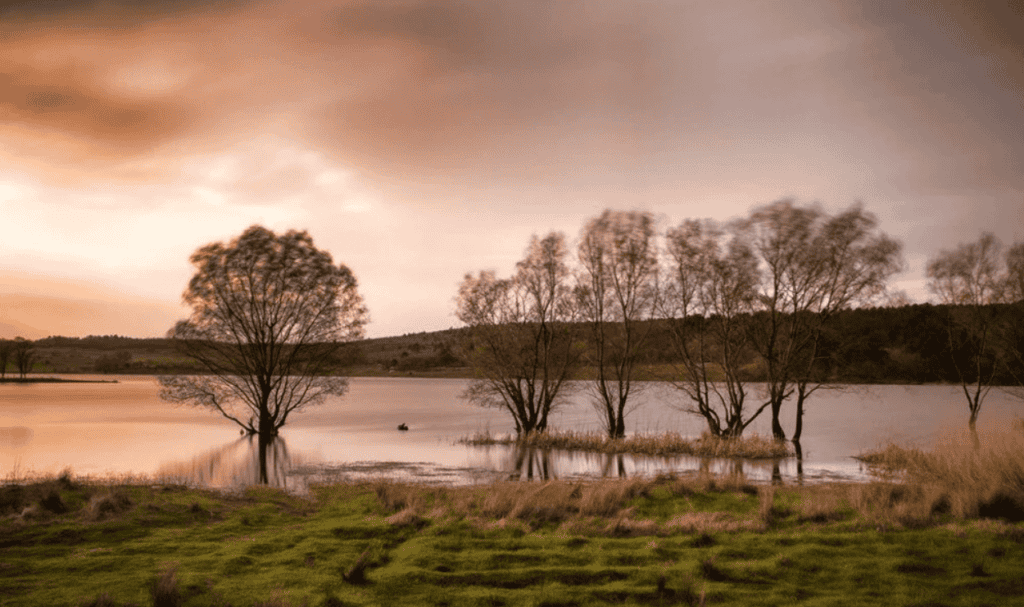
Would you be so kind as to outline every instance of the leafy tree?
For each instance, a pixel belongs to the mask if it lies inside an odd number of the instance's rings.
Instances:
[[[772,413],[772,431],[776,439],[785,439],[779,416],[783,402],[796,391],[797,413],[793,440],[798,443],[801,437],[804,407],[807,397],[822,385],[815,377],[814,370],[818,361],[823,326],[839,311],[848,307],[867,303],[884,293],[888,279],[901,269],[901,244],[877,230],[877,219],[858,204],[835,216],[829,216],[816,206],[799,207],[790,200],[782,200],[754,210],[741,227],[759,260],[761,276],[758,298],[760,312],[752,324],[753,345],[765,362],[768,400]]]
[[[13,351],[13,342],[5,339],[0,339],[0,380],[5,378],[6,371],[10,358],[10,356]]]
[[[21,379],[25,379],[27,375],[31,370],[34,363],[34,357],[33,342],[20,337],[16,337],[13,343],[13,351],[15,359],[15,363]]]
[[[654,323],[648,322],[656,314],[658,291],[658,260],[654,220],[651,214],[637,211],[621,212],[606,210],[598,217],[588,222],[582,232],[579,245],[578,297],[583,318],[591,328],[591,362],[597,376],[593,384],[593,402],[611,439],[625,436],[625,417],[630,396],[639,387],[632,381]]]
[[[198,249],[189,259],[197,269],[183,295],[183,301],[193,309],[190,318],[178,322],[168,335],[181,352],[195,359],[207,375],[161,377],[161,396],[170,401],[213,409],[264,441],[276,435],[292,413],[323,402],[328,395],[342,395],[348,387],[346,378],[326,375],[342,343],[362,337],[367,315],[354,275],[345,264],[334,265],[330,254],[315,247],[307,231],[292,231],[279,235],[259,226],[253,226],[227,244],[216,242]]]
[[[767,403],[752,412],[745,411],[747,391],[743,368],[750,358],[746,327],[754,306],[757,282],[757,262],[749,246],[736,236],[727,239],[727,233],[715,222],[688,220],[666,234],[669,263],[663,287],[661,313],[668,321],[669,330],[680,367],[675,384],[693,403],[686,410],[704,418],[711,433],[716,436],[738,437],[766,407]]]
[[[927,263],[928,288],[947,306],[945,319],[950,357],[969,407],[969,428],[977,441],[976,424],[982,403],[992,387],[992,380],[997,371],[996,354],[997,317],[993,304],[1003,302],[1009,291],[1009,281],[1004,270],[1000,243],[994,235],[986,232],[976,242],[961,244],[954,250],[943,250]]]
[[[112,373],[127,368],[131,361],[131,353],[125,350],[121,350],[114,353],[104,353],[97,358],[93,365],[95,370],[102,373]]]
[[[499,279],[489,271],[466,275],[458,291],[456,316],[468,326],[466,356],[478,375],[466,392],[466,398],[477,405],[504,409],[512,416],[518,434],[545,431],[550,414],[569,392],[569,381],[579,364],[581,349],[575,325],[576,313],[570,285],[565,238],[561,233],[550,233],[542,239],[533,237],[512,279]]]

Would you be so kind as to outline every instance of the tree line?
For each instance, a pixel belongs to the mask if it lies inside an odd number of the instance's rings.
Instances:
[[[960,382],[968,399],[972,431],[985,393],[999,379],[1022,383],[1021,308],[1024,297],[1024,242],[1003,253],[997,241],[987,233],[976,243],[938,253],[928,264],[929,287],[947,305],[888,309],[881,325],[891,331],[877,344],[878,330],[859,334],[850,324],[865,320],[862,310],[885,299],[889,280],[903,268],[900,243],[879,229],[876,217],[858,204],[832,215],[818,207],[784,200],[753,209],[747,216],[727,223],[688,219],[660,234],[652,213],[608,210],[585,223],[573,249],[562,232],[532,238],[512,277],[500,278],[490,270],[465,275],[456,295],[456,315],[467,327],[464,356],[478,374],[465,395],[477,405],[501,408],[510,414],[519,434],[547,430],[550,414],[576,390],[584,390],[611,439],[625,436],[625,419],[644,384],[636,382],[643,364],[668,363],[667,375],[683,395],[683,409],[703,418],[711,435],[737,438],[762,413],[770,415],[774,438],[787,439],[781,416],[784,403],[793,402],[796,420],[789,438],[799,444],[807,402],[816,391],[835,383],[837,363],[846,355],[846,367],[894,361],[886,347],[895,340],[891,332],[920,321],[934,324],[930,331],[901,336],[904,344],[924,336],[937,340],[919,360],[899,361],[923,380],[926,374]],[[883,353],[858,362],[858,347]],[[594,377],[582,382],[568,381],[588,368]]]
[[[753,209],[747,216],[727,223],[688,219],[662,233],[650,212],[609,210],[585,223],[574,247],[558,232],[532,238],[512,277],[500,278],[491,270],[466,275],[456,295],[456,315],[466,326],[452,336],[461,346],[444,359],[461,358],[476,371],[465,396],[471,402],[508,411],[519,434],[546,430],[551,412],[577,390],[585,390],[610,438],[619,438],[652,363],[666,361],[670,380],[684,397],[684,409],[703,418],[712,435],[737,438],[760,414],[771,414],[774,438],[787,439],[780,415],[785,402],[795,403],[795,425],[789,438],[799,444],[807,399],[842,376],[838,369],[861,369],[866,376],[894,365],[922,380],[956,378],[968,403],[972,430],[986,394],[999,381],[1024,386],[1024,242],[1006,249],[991,235],[936,254],[928,264],[928,285],[944,304],[868,309],[884,297],[889,281],[902,267],[901,244],[878,229],[876,218],[857,204],[833,215],[815,207],[784,200]],[[308,233],[294,230],[280,235],[254,225],[230,242],[205,245],[189,258],[197,268],[182,297],[193,311],[168,332],[169,343],[196,363],[202,373],[160,377],[164,399],[213,409],[261,440],[261,450],[294,413],[348,389],[338,365],[358,357],[349,351],[362,336],[368,314],[351,270],[314,245]],[[13,355],[22,377],[32,369],[32,341],[0,341],[0,378]],[[108,337],[103,345],[114,347],[120,338]],[[864,320],[875,314],[886,318],[880,323]]]

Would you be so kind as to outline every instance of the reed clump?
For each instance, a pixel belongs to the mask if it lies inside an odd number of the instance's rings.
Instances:
[[[877,475],[885,479],[899,478],[900,483],[875,483],[858,489],[854,501],[874,505],[875,509],[886,507],[895,513],[897,519],[914,520],[926,519],[935,514],[949,514],[957,518],[1001,518],[1013,522],[1024,521],[1024,433],[1011,428],[1007,431],[982,434],[977,441],[971,434],[948,435],[929,451],[890,444],[860,456]]]
[[[789,443],[755,434],[732,438],[716,437],[706,432],[696,439],[687,438],[677,433],[669,432],[658,434],[637,434],[624,438],[614,439],[597,432],[582,432],[562,430],[533,432],[518,436],[492,435],[488,432],[480,432],[460,440],[461,444],[476,445],[514,445],[533,448],[591,452],[610,454],[629,454],[653,456],[687,455],[696,457],[758,459],[778,459],[792,456],[793,452]]]

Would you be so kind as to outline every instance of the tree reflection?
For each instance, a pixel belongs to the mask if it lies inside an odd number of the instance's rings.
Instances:
[[[262,438],[258,435],[248,435],[220,447],[201,454],[187,461],[172,462],[162,465],[156,476],[204,486],[230,486],[239,487],[257,484],[264,484],[287,489],[294,488],[296,481],[289,482],[288,472],[292,467],[293,462],[285,441],[281,436]]]
[[[551,450],[540,448],[519,443],[515,443],[510,454],[511,464],[511,470],[508,477],[509,480],[549,480],[557,478],[551,463]]]
[[[621,454],[606,454],[601,477],[608,478],[613,476],[612,471],[614,466],[617,478],[626,478],[627,474],[625,464],[625,455]]]

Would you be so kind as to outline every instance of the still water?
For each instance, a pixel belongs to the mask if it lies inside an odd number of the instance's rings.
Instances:
[[[467,385],[466,379],[353,378],[347,394],[293,416],[269,449],[269,481],[301,492],[309,481],[384,477],[439,483],[472,483],[508,478],[566,478],[637,475],[671,471],[683,473],[705,469],[723,473],[740,468],[750,479],[767,480],[775,476],[787,481],[864,480],[867,473],[852,456],[890,440],[925,446],[937,438],[966,427],[967,407],[959,386],[862,386],[816,392],[805,415],[802,462],[733,462],[684,457],[662,458],[550,452],[521,452],[509,446],[474,447],[458,444],[457,439],[484,431],[499,435],[515,430],[510,418],[499,410],[475,408],[459,397]],[[156,378],[145,376],[97,377],[118,383],[0,384],[0,479],[58,472],[68,468],[76,475],[105,476],[143,475],[169,481],[228,488],[254,482],[258,473],[256,441],[240,436],[237,426],[213,412],[162,402]],[[627,417],[627,433],[655,433],[669,431],[696,437],[704,427],[701,419],[678,410],[685,403],[670,385],[651,383],[638,395],[637,408]],[[999,429],[1024,414],[1024,403],[993,389],[983,407],[978,427],[983,431]],[[599,420],[582,391],[554,415],[550,424],[559,429],[600,430]],[[770,434],[770,418],[763,415],[746,432]],[[792,432],[793,409],[783,408],[783,427]],[[407,433],[396,429],[402,422],[409,426]]]

